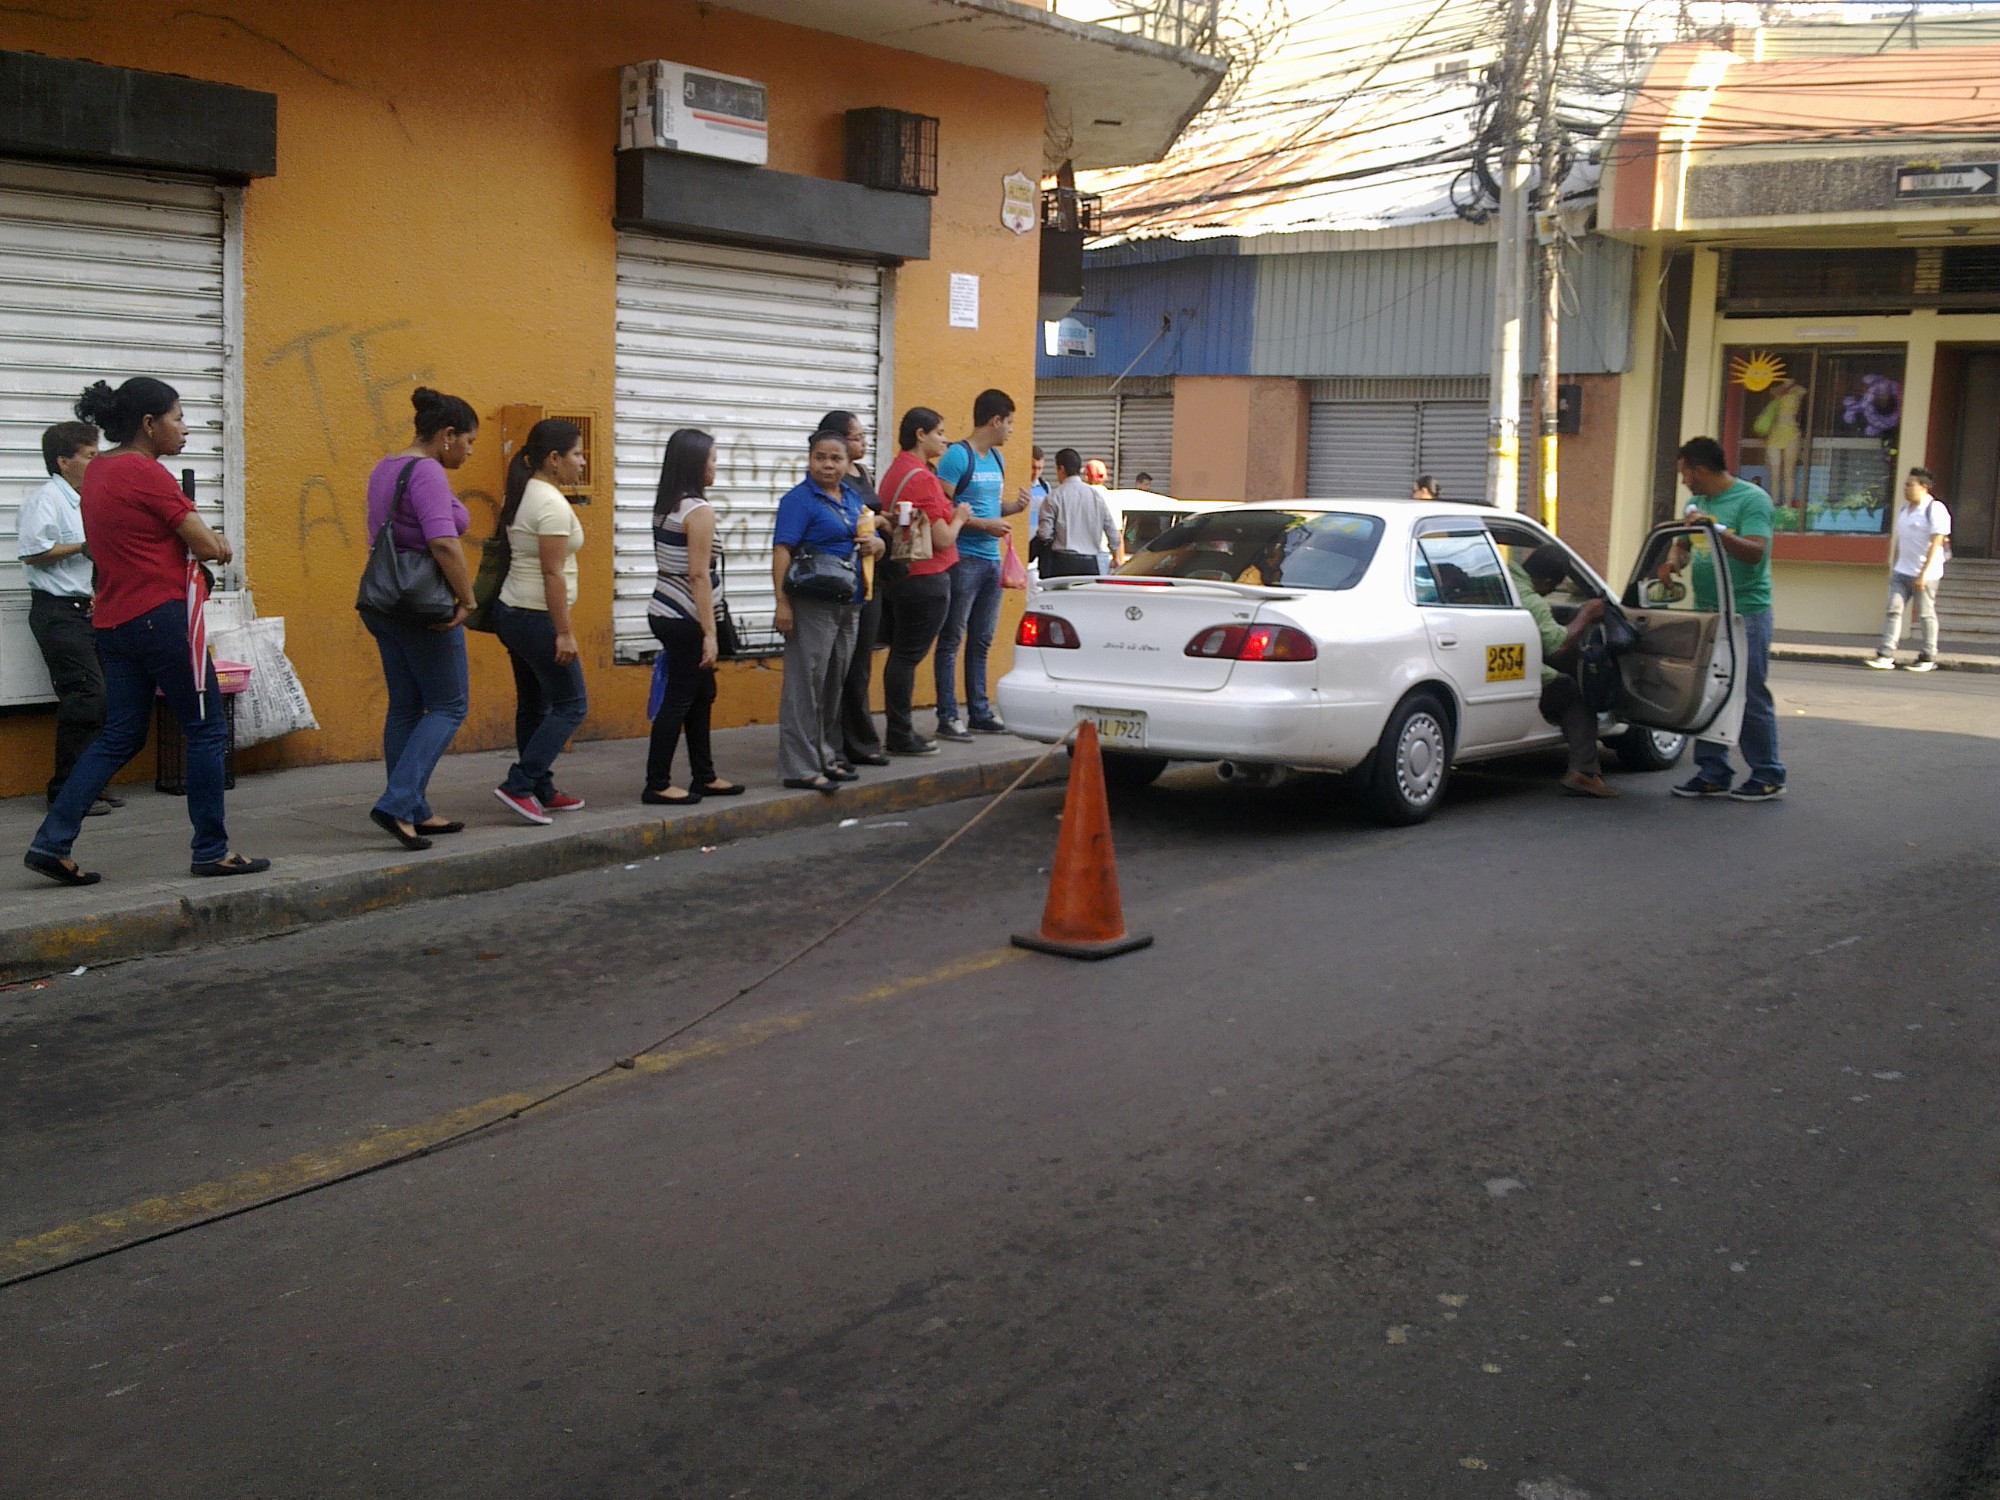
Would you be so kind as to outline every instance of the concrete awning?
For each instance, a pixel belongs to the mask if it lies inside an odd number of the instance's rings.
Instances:
[[[1051,142],[1069,141],[1069,154],[1078,169],[1134,165],[1158,160],[1219,85],[1227,69],[1226,61],[1102,27],[1068,20],[1015,0],[717,0],[724,8],[1045,85]]]

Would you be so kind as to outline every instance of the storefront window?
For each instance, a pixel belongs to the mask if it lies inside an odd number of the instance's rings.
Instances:
[[[1732,346],[1725,349],[1722,440],[1734,472],[1769,491],[1775,501],[1778,530],[1878,535],[1888,529],[1899,445],[1905,361],[1904,346]]]

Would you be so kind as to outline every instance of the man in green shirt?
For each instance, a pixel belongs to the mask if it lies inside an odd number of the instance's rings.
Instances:
[[[1734,777],[1727,745],[1699,739],[1695,747],[1696,776],[1672,789],[1676,796],[1698,799],[1724,796],[1746,802],[1772,801],[1784,796],[1787,772],[1778,757],[1775,706],[1767,681],[1772,637],[1771,555],[1774,505],[1765,491],[1730,474],[1722,445],[1711,437],[1696,437],[1681,446],[1678,456],[1679,477],[1694,498],[1687,519],[1714,522],[1729,574],[1737,614],[1742,618],[1747,641],[1746,694],[1739,746],[1750,771],[1749,779],[1732,789]],[[1717,606],[1712,570],[1699,558],[1692,578],[1695,608],[1713,611]]]
[[[1538,707],[1543,719],[1563,730],[1568,750],[1568,767],[1559,784],[1570,795],[1609,798],[1619,795],[1602,777],[1598,738],[1598,716],[1585,700],[1575,676],[1552,665],[1550,661],[1568,656],[1581,636],[1603,616],[1603,600],[1593,597],[1579,608],[1567,627],[1556,620],[1544,596],[1562,586],[1570,572],[1569,558],[1561,546],[1551,543],[1534,550],[1522,564],[1509,566],[1523,605],[1535,620],[1542,647],[1542,689]]]

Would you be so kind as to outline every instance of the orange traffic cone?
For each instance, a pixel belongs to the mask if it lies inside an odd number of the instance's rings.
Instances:
[[[1151,934],[1127,934],[1123,919],[1101,755],[1095,725],[1086,720],[1078,726],[1054,867],[1041,928],[1037,934],[1014,934],[1011,941],[1017,946],[1071,958],[1098,960],[1151,945]]]

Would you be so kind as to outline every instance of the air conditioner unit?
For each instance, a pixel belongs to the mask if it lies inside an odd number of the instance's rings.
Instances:
[[[760,165],[766,164],[768,151],[767,92],[764,84],[661,60],[625,65],[621,70],[621,108],[619,144],[621,149],[661,148]]]

